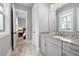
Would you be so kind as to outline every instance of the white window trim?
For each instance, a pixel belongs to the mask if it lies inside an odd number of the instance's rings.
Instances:
[[[3,30],[0,30],[0,32],[4,32],[5,30],[5,20],[4,9],[4,5],[2,4],[0,4],[3,8],[3,11],[0,11],[0,12],[3,16]]]
[[[62,12],[58,15],[59,21],[59,31],[66,32],[73,32],[73,8],[71,9],[69,9],[63,12]],[[72,25],[71,23],[72,27],[72,30],[61,30],[60,27],[60,17],[66,16],[72,14],[72,21],[71,19],[72,23],[71,21]]]
[[[10,7],[9,5],[11,5],[7,3],[3,4],[3,5],[4,9],[4,13],[3,13],[5,16],[5,25],[6,23],[5,27],[5,31],[1,32],[0,33],[0,39],[8,35],[10,35],[11,31],[10,33],[10,28],[8,27],[12,24],[10,24],[11,21],[8,16],[8,19],[6,19],[7,15],[10,15],[10,13],[8,13],[9,9],[6,9]]]

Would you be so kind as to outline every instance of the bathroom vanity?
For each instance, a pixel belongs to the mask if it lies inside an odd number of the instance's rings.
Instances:
[[[41,41],[39,42],[41,42],[40,46],[41,44],[40,49],[41,53],[45,56],[79,56],[79,44],[78,41],[79,43],[79,38],[75,37],[71,37],[65,36],[67,37],[63,36],[59,36],[55,35],[55,36],[47,34],[41,34],[40,37],[41,37]]]

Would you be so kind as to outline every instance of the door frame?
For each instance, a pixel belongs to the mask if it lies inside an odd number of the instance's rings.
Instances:
[[[13,52],[14,50],[14,41],[13,38],[14,40],[13,29],[13,12],[12,3],[11,5],[11,48]]]

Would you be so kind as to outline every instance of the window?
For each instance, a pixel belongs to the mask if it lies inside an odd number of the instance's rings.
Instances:
[[[71,10],[70,12],[62,13],[64,14],[59,15],[59,31],[72,31],[72,19],[73,15]]]
[[[0,12],[3,12],[3,6],[4,5],[0,4]]]
[[[3,4],[0,4],[0,32],[4,31],[4,15],[3,8]]]

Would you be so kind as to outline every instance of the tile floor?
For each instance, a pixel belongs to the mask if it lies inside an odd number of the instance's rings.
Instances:
[[[31,41],[27,41],[22,39],[18,39],[17,42],[16,46],[15,51],[14,50],[11,54],[11,56],[41,56],[41,54],[36,52],[35,46],[33,45]]]

